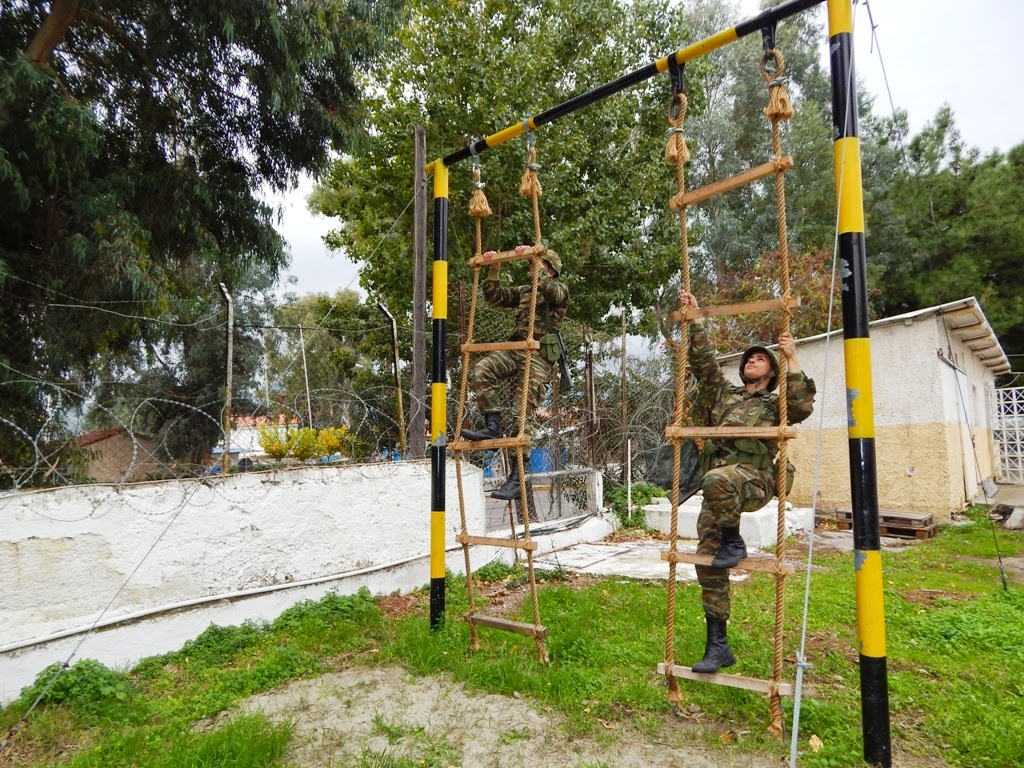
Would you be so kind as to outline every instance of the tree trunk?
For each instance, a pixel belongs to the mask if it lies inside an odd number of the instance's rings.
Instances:
[[[30,61],[37,66],[42,67],[46,66],[54,50],[63,39],[72,25],[79,19],[79,0],[54,0],[49,13],[42,26],[32,40],[26,50],[26,54]]]

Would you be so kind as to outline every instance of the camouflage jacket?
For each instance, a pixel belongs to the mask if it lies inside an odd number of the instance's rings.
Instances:
[[[750,394],[744,386],[733,386],[724,376],[717,362],[716,353],[700,323],[691,323],[690,328],[690,369],[707,394],[712,408],[711,426],[775,426],[779,424],[778,394],[763,389]],[[798,423],[811,416],[816,389],[814,382],[802,372],[788,372],[787,377],[787,416],[790,424]],[[726,453],[737,448],[744,453],[761,453],[766,449],[768,458],[773,459],[777,451],[777,440],[711,440],[711,450]],[[759,449],[751,443],[763,446]]]
[[[569,291],[566,285],[542,270],[539,278],[536,311],[537,319],[534,326],[534,338],[539,339],[548,332],[558,331],[567,312],[569,301]],[[483,292],[486,300],[495,306],[507,308],[516,308],[516,327],[509,340],[517,341],[526,340],[529,327],[529,313],[531,290],[531,284],[520,285],[515,287],[503,287],[500,283],[500,279],[488,277],[484,282]],[[546,321],[551,324],[546,327]]]

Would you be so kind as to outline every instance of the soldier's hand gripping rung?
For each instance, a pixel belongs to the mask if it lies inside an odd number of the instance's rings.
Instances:
[[[478,352],[505,351],[524,351],[528,349],[540,350],[540,342],[537,340],[523,340],[521,341],[514,341],[483,343],[468,343],[462,345],[462,352]]]
[[[786,155],[776,161],[774,160],[755,167],[741,173],[699,188],[679,194],[669,200],[669,205],[671,209],[678,212],[685,207],[740,187],[766,177],[778,171],[783,171],[792,168],[794,164],[792,156]]]
[[[800,297],[795,296],[790,297],[727,305],[695,308],[689,307],[673,313],[673,319],[677,322],[684,320],[692,321],[707,317],[740,315],[766,312],[774,310],[799,307],[801,303]]]
[[[670,439],[677,438],[681,439],[692,438],[718,438],[729,439],[744,438],[787,440],[796,438],[796,429],[790,426],[783,427],[777,426],[722,426],[718,427],[710,426],[700,426],[682,427],[668,426],[665,431],[666,437]]]
[[[543,255],[548,250],[546,245],[520,246],[512,250],[496,252],[490,251],[478,256],[471,257],[469,261],[471,267],[480,267],[491,266],[509,261],[531,259],[535,256]]]

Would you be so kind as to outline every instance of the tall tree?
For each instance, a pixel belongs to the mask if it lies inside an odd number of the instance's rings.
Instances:
[[[584,5],[568,0],[457,1],[415,0],[409,6],[410,22],[398,36],[395,55],[381,60],[371,73],[375,97],[367,102],[374,126],[373,139],[337,161],[312,200],[316,209],[341,221],[328,241],[362,262],[361,283],[373,297],[384,298],[393,311],[412,304],[411,223],[402,216],[412,196],[411,145],[407,126],[425,124],[431,153],[440,155],[603,84],[672,51],[690,38],[676,9],[664,0],[602,0]],[[561,254],[573,298],[572,317],[598,327],[613,305],[649,306],[676,268],[675,229],[660,216],[674,187],[674,175],[661,161],[670,89],[667,76],[630,89],[542,129],[535,136],[543,195],[540,202],[544,240]],[[527,153],[521,140],[484,154],[483,177],[494,216],[484,221],[485,248],[504,249],[533,240],[530,203],[517,195]],[[466,209],[471,185],[471,165],[467,161],[451,168],[451,281],[468,280],[466,259],[473,254],[472,225]],[[700,109],[699,89],[692,99],[694,112]]]
[[[1024,265],[1020,244],[1024,239],[1024,143],[1013,148],[1006,154],[995,152],[983,158],[977,149],[967,147],[961,138],[951,109],[946,105],[907,145],[906,166],[894,179],[884,200],[902,226],[902,237],[895,248],[886,244],[880,249],[877,269],[880,291],[876,303],[882,313],[893,314],[973,296],[977,297],[1008,354],[1024,354],[1024,296],[1019,288],[1024,282]]]
[[[400,0],[287,0],[277,3],[224,0],[153,2],[55,0],[48,4],[11,0],[0,16],[0,285],[6,296],[0,304],[0,426],[3,463],[18,466],[33,462],[37,435],[70,391],[96,378],[95,360],[144,360],[168,342],[180,350],[188,343],[174,322],[179,311],[202,297],[218,296],[218,281],[236,292],[271,283],[287,260],[268,205],[260,199],[260,189],[290,189],[299,173],[322,170],[331,147],[348,149],[361,122],[359,74],[375,56],[394,23]]]

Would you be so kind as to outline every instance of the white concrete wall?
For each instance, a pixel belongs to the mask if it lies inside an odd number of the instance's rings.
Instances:
[[[300,582],[385,565],[430,554],[430,466],[428,462],[395,462],[357,466],[313,468],[232,475],[224,478],[132,484],[118,490],[110,486],[86,486],[0,496],[0,573],[4,574],[0,611],[0,651],[33,640],[90,626],[102,615],[103,622],[194,600],[232,594],[283,583]],[[467,521],[470,531],[483,531],[485,523],[481,470],[463,463]],[[453,462],[447,464],[445,541],[452,547],[460,524]]]

